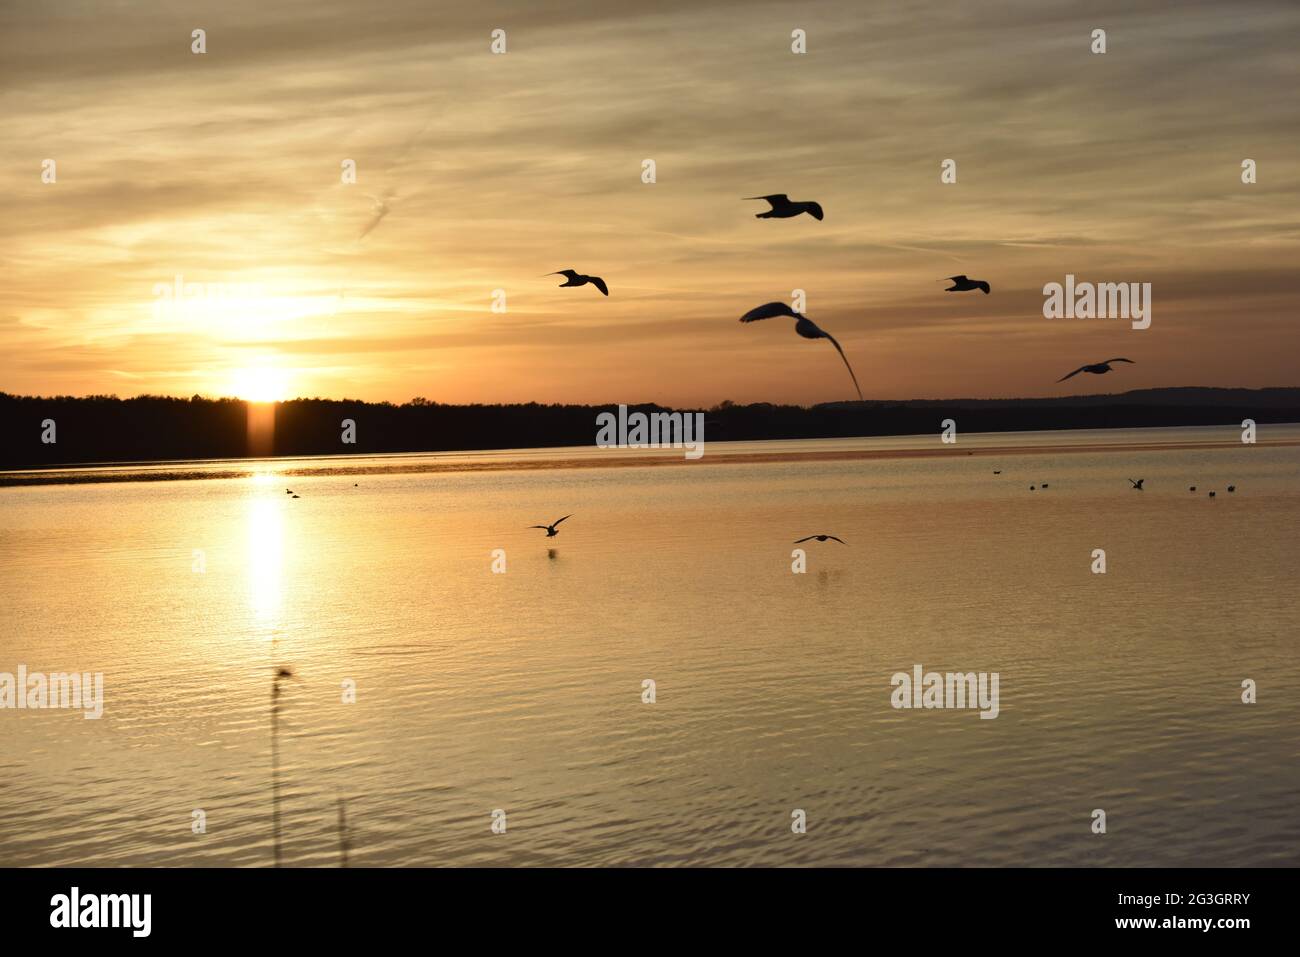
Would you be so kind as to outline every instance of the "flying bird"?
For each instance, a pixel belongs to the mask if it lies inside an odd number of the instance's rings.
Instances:
[[[546,538],[555,537],[558,533],[557,526],[572,515],[567,515],[549,525],[537,525],[531,526],[528,528],[545,529],[547,533]]]
[[[854,373],[841,346],[833,336],[823,330],[809,319],[793,310],[783,302],[773,301],[755,308],[740,317],[740,322],[747,323],[779,316],[788,316],[796,319],[795,331],[799,336],[810,339],[824,338],[829,340],[838,351],[852,378],[860,400],[863,398]]]
[[[794,544],[798,544],[815,539],[819,542],[825,542],[828,540],[833,540],[842,544],[846,544],[839,538],[833,535],[821,534],[816,534],[805,537],[795,541]]]
[[[957,292],[972,291],[978,289],[982,291],[986,295],[990,293],[990,286],[987,281],[979,280],[973,280],[964,275],[958,275],[938,281],[952,281],[953,285],[944,290],[948,292]]]
[[[580,274],[571,269],[567,269],[546,275],[563,275],[567,277],[566,281],[560,285],[561,288],[585,285],[589,283],[595,285],[605,296],[609,295],[608,288],[604,280],[600,277]]]
[[[1130,478],[1129,480],[1135,490],[1144,490],[1143,486],[1145,479],[1140,479],[1135,481]]]
[[[1093,374],[1104,374],[1113,370],[1110,367],[1110,363],[1117,362],[1122,362],[1134,364],[1134,360],[1123,358],[1112,358],[1100,363],[1090,364],[1082,366],[1058,380],[1058,383],[1074,376],[1081,372],[1085,372]]]
[[[374,197],[369,194],[365,194],[372,202],[372,215],[358,236],[358,242],[371,233],[390,212],[390,208],[387,201],[394,197],[393,189],[387,189],[382,197]]]
[[[769,203],[771,208],[763,213],[756,214],[756,218],[790,218],[806,213],[821,221],[825,216],[819,203],[812,201],[791,201],[786,194],[773,194],[771,195],[743,198],[747,200],[763,200]]]

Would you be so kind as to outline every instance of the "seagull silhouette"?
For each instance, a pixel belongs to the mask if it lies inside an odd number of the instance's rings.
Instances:
[[[807,536],[795,541],[794,544],[798,544],[815,539],[819,542],[824,542],[828,540],[833,540],[842,544],[847,544],[841,539],[833,535],[821,534]]]
[[[990,286],[987,281],[970,279],[964,275],[958,275],[938,281],[950,281],[955,284],[945,290],[947,292],[957,292],[972,291],[978,289],[982,291],[986,295],[990,293]]]
[[[819,203],[812,201],[791,201],[786,194],[774,194],[770,195],[744,198],[746,200],[763,200],[769,203],[771,207],[768,211],[756,214],[756,218],[790,218],[806,213],[821,221],[825,216]]]
[[[1145,479],[1140,479],[1135,481],[1130,478],[1129,480],[1135,490],[1144,490],[1143,486]]]
[[[572,515],[567,515],[549,525],[537,525],[531,526],[528,528],[545,529],[547,533],[546,538],[555,537],[558,533],[557,526]]]
[[[1081,372],[1085,372],[1093,374],[1104,374],[1113,370],[1110,367],[1110,363],[1117,362],[1122,362],[1135,364],[1133,360],[1125,358],[1112,358],[1100,363],[1090,364],[1084,365],[1056,381],[1059,383],[1074,376]]]
[[[580,274],[570,268],[546,275],[563,275],[567,277],[566,282],[562,283],[560,287],[582,286],[589,283],[595,285],[605,296],[609,295],[608,287],[601,277]]]
[[[833,336],[823,330],[806,317],[794,311],[783,302],[773,301],[755,308],[740,317],[740,322],[747,323],[780,316],[792,317],[796,319],[795,331],[799,336],[810,339],[824,338],[829,340],[838,351],[852,378],[860,400],[863,398],[854,373],[841,346]]]

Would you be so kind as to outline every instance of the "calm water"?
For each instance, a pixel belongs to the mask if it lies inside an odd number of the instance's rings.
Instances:
[[[680,452],[620,468],[594,449],[115,469],[113,482],[0,487],[0,671],[103,671],[107,704],[98,722],[69,711],[0,710],[0,865],[267,865],[271,863],[270,688],[275,667],[293,667],[280,703],[283,860],[296,865],[338,864],[338,798],[346,799],[354,865],[1243,865],[1300,863],[1300,665],[1295,587],[1300,486],[1300,426],[1263,426],[1260,444],[1244,447],[1230,428],[962,437],[957,448],[937,448],[936,437],[710,445],[702,462],[680,464]],[[919,663],[927,670],[999,672],[1001,715],[986,721],[970,710],[894,710],[890,677]],[[808,543],[808,573],[791,573],[792,540],[824,531],[849,543]],[[554,541],[525,527],[574,513]],[[1258,681],[1258,704],[1240,703],[1242,679]],[[1106,809],[1108,833],[1090,833],[1092,809]],[[1090,572],[1094,548],[1106,549],[1108,574]],[[807,811],[807,834],[790,832],[793,809]],[[507,573],[492,574],[492,550],[505,549]],[[496,808],[507,812],[505,835],[489,829]],[[641,703],[645,678],[657,682],[657,702]],[[193,810],[207,813],[207,833],[191,832]],[[356,703],[341,701],[344,680],[356,681]]]

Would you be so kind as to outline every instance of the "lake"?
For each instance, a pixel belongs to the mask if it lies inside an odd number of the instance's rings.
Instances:
[[[91,721],[75,710],[1,709],[0,865],[269,865],[273,862],[272,687],[275,682],[281,857],[285,865],[338,866],[343,809],[350,865],[907,865],[1232,866],[1300,864],[1300,664],[1295,584],[1300,506],[1300,426],[1264,425],[1254,446],[1229,427],[967,436],[946,447],[937,436],[710,444],[696,463],[676,451],[553,450],[145,465],[0,475],[0,671],[103,673],[103,717]],[[893,675],[923,671],[998,674],[997,718],[973,708],[895,708]],[[845,541],[804,542],[806,572],[793,572],[795,540],[820,532]],[[528,527],[571,514],[554,539]],[[1242,702],[1245,680],[1257,684],[1257,702]]]

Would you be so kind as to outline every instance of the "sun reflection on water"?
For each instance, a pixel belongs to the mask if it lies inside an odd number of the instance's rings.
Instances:
[[[250,609],[255,623],[266,628],[266,636],[270,638],[281,618],[283,559],[283,519],[281,503],[274,498],[259,493],[250,503],[248,519],[248,573]]]

